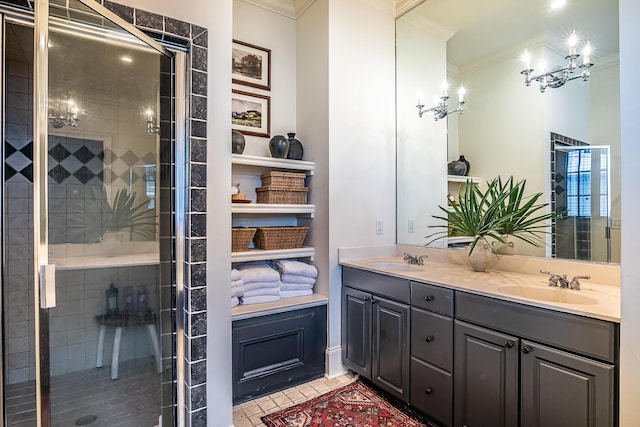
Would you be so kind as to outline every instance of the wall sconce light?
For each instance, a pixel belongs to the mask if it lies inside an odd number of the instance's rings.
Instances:
[[[66,99],[58,102],[60,108],[51,108],[47,118],[53,128],[59,129],[65,126],[69,126],[76,129],[80,120],[79,115],[81,114],[86,115],[72,99]]]
[[[154,113],[152,109],[147,109],[145,112],[147,127],[147,133],[151,135],[152,134],[159,134],[160,132],[160,128],[159,124],[157,125],[156,125],[154,117]]]
[[[565,67],[557,67],[550,71],[546,71],[544,66],[538,67],[545,71],[533,76],[534,69],[531,65],[531,55],[526,49],[522,56],[524,64],[524,68],[520,73],[525,76],[525,85],[529,87],[532,81],[538,81],[540,92],[544,93],[548,87],[553,88],[558,88],[564,85],[566,82],[580,78],[584,81],[588,81],[590,76],[590,68],[594,65],[591,61],[591,55],[592,49],[589,41],[585,44],[582,51],[583,59],[581,65],[577,65],[576,61],[580,56],[577,52],[577,44],[578,40],[575,31],[570,37],[568,41],[569,53],[565,58],[569,62]],[[579,75],[571,76],[579,67],[582,71]]]
[[[424,113],[433,111],[435,122],[443,118],[450,114],[457,113],[463,114],[464,96],[466,92],[464,86],[460,86],[458,90],[458,102],[457,100],[458,109],[448,111],[448,99],[450,98],[448,95],[448,84],[446,81],[443,85],[443,94],[441,97],[434,99],[435,106],[426,109],[424,104],[422,104],[420,99],[418,99],[418,105],[416,105],[419,111],[419,117],[422,117]]]

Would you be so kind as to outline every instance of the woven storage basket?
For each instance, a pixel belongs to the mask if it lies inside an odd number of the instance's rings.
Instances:
[[[247,251],[252,240],[256,232],[256,228],[232,227],[232,252]]]
[[[262,182],[262,186],[266,187],[269,186],[279,187],[296,188],[296,189],[305,187],[304,182],[306,175],[305,173],[296,173],[275,171],[271,171],[262,175],[261,176]]]
[[[267,187],[256,187],[257,203],[274,204],[307,204],[307,196],[308,188],[304,188],[278,187],[271,186]]]
[[[256,248],[269,250],[282,249],[289,249],[302,247],[305,238],[308,231],[309,227],[258,227],[254,240]]]

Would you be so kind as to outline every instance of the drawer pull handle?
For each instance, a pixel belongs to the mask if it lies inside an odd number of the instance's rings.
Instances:
[[[372,296],[370,300],[372,304],[373,303],[377,303],[379,301],[377,300],[373,297]]]
[[[527,354],[534,350],[533,349],[531,346],[525,345],[522,349],[522,353]]]
[[[425,296],[424,299],[425,301],[429,302],[433,301],[435,297],[432,295],[427,295],[429,296]]]
[[[371,298],[367,296],[366,296],[362,298],[362,301],[366,302],[371,301]]]
[[[509,349],[513,347],[514,343],[513,341],[509,340],[505,342],[504,347]]]
[[[428,343],[432,342],[434,338],[434,336],[430,335],[425,337],[425,341]]]
[[[428,387],[425,389],[425,393],[427,394],[431,394],[433,391],[432,387]]]

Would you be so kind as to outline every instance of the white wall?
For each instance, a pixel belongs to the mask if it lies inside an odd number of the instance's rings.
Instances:
[[[640,91],[640,83],[637,78],[637,71],[640,67],[640,57],[638,53],[638,40],[640,40],[640,3],[635,0],[620,0],[619,6],[620,28],[620,79],[621,137],[622,193],[624,197],[622,201],[622,218],[626,220],[624,226],[626,231],[622,237],[621,352],[620,387],[620,427],[636,426],[638,422],[637,407],[640,397],[640,341],[637,334],[640,329],[640,311],[637,306],[640,299],[640,268],[638,266],[638,256],[640,256],[640,223],[634,220],[640,210],[640,198],[637,184],[638,166],[640,159],[640,147],[637,143],[637,139],[640,134],[640,103],[637,98]]]
[[[230,129],[231,104],[230,100],[231,82],[232,0],[188,0],[184,1],[166,0],[118,0],[123,4],[182,20],[208,28],[208,119],[207,130],[208,138],[207,215],[208,256],[207,271],[208,288],[207,297],[208,314],[207,319],[208,340],[207,345],[207,402],[209,423],[213,426],[228,426],[232,424],[231,367],[231,328],[230,307],[228,303],[228,283],[230,279],[230,228],[231,218],[229,196],[231,170]]]
[[[271,118],[270,135],[285,135],[289,132],[296,132],[296,20],[247,3],[241,0],[233,0],[233,38],[237,40],[263,47],[271,50],[271,90],[269,91],[236,84],[232,84],[232,89],[269,96],[271,100]],[[250,136],[245,136],[246,144],[244,154],[263,156],[270,156],[268,149],[269,138]]]
[[[447,169],[447,119],[435,121],[432,112],[425,113],[420,119],[416,105],[419,98],[426,108],[434,106],[442,94],[442,84],[447,79],[446,60],[446,39],[435,35],[421,24],[412,21],[410,13],[396,21],[397,110],[397,162],[398,166],[397,185],[397,241],[404,244],[424,244],[431,240],[424,237],[440,230],[428,227],[443,222],[435,219],[431,215],[444,215],[437,205],[446,206],[447,185],[446,181]],[[408,220],[415,221],[415,233],[408,233]],[[456,95],[454,91],[451,98],[451,109],[455,108]]]

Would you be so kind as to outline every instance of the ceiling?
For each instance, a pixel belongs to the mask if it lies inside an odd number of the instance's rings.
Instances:
[[[465,65],[492,54],[545,33],[565,41],[574,30],[582,42],[589,40],[594,48],[593,57],[604,57],[618,52],[618,0],[568,0],[564,8],[552,11],[549,6],[551,0],[427,0],[411,11],[412,18],[434,24],[441,29],[447,29],[454,34],[447,44],[447,57],[449,63],[459,66]],[[554,46],[561,51],[566,51],[566,46]]]

